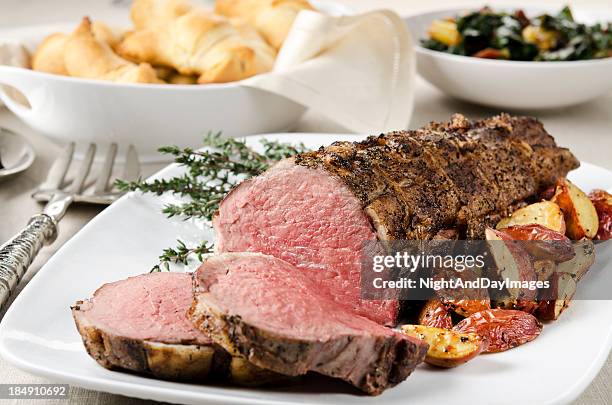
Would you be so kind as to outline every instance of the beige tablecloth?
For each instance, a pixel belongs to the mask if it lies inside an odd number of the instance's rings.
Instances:
[[[612,93],[604,97],[584,105],[536,114],[555,137],[559,144],[570,147],[579,159],[612,169]],[[28,128],[7,111],[0,109],[0,125],[24,134],[34,146],[38,156],[33,166],[25,173],[0,185],[0,241],[4,241],[24,226],[30,216],[40,211],[41,206],[29,198],[30,193],[44,177],[58,147],[48,140]],[[461,112],[473,119],[493,114],[498,111],[469,105],[448,98],[423,81],[417,80],[415,106],[411,127],[419,126],[431,120],[446,120],[452,112]],[[62,223],[58,240],[41,252],[27,274],[26,281],[44,264],[63,243],[99,212],[100,208],[88,206],[72,207]],[[49,13],[39,12],[34,15],[23,12],[24,0],[0,0],[0,9],[5,10],[12,6],[21,9],[9,21],[0,11],[0,26],[65,21],[65,14],[60,13],[55,2],[48,2]],[[610,404],[612,396],[612,356],[593,382],[577,400],[575,404]],[[432,6],[431,2],[392,0],[334,0],[346,4],[359,11],[363,11],[379,7],[390,7],[404,15],[416,12]],[[73,387],[69,403],[105,404],[118,405],[147,402]],[[307,113],[296,127],[295,131],[312,132],[343,132],[342,128],[315,114]],[[0,359],[0,383],[48,383],[46,379],[40,378],[18,370]],[[609,5],[609,0],[584,0],[576,3],[583,7],[590,6],[604,8]],[[89,3],[72,1],[72,12],[78,17],[85,13]],[[160,166],[144,166],[144,175],[154,172]],[[457,2],[437,1],[434,6],[440,8]],[[20,405],[28,401],[0,401],[0,403]],[[55,403],[59,401],[37,400],[35,404]],[[546,3],[563,3],[550,0]],[[470,4],[480,4],[471,0]]]

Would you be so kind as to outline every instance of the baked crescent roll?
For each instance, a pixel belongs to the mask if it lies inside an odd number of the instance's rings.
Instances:
[[[198,83],[219,83],[237,81],[272,69],[276,53],[257,33],[232,24],[228,19],[201,8],[193,7],[185,13],[178,15],[177,4],[187,4],[176,0],[136,0],[133,5],[133,17],[136,13],[135,9],[147,17],[134,22],[147,27],[129,34],[117,48],[117,52],[122,56],[133,61],[150,63],[154,65],[171,66],[183,75],[198,75]],[[146,12],[142,11],[145,5],[155,8]],[[160,14],[160,10],[169,12],[170,16]],[[182,5],[179,9],[185,11]]]
[[[280,49],[298,13],[303,10],[315,10],[307,0],[216,0],[215,12],[228,17],[238,17],[244,19],[255,27],[263,36],[269,44],[273,46],[276,50]]]
[[[131,9],[131,17],[135,30],[139,30],[156,26],[163,25],[187,13],[193,9],[194,5],[188,0],[134,0]]]
[[[95,21],[91,23],[91,29],[94,37],[100,41],[107,43],[113,49],[122,41],[125,34],[124,30],[119,29],[115,27],[112,27],[100,21]]]
[[[32,69],[38,71],[49,73],[64,75],[68,75],[64,62],[64,47],[69,35],[64,33],[55,33],[46,37],[38,46],[32,58]],[[119,30],[111,28],[102,22],[96,21],[91,24],[91,29],[95,38],[110,45],[113,49],[123,38],[123,33]]]
[[[89,18],[84,18],[81,23],[73,33],[69,35],[64,46],[64,61],[66,70],[70,76],[128,83],[162,83],[157,77],[154,69],[148,64],[137,65],[122,58],[113,52],[110,45],[97,39],[92,32],[92,26]]]
[[[64,64],[64,46],[69,35],[61,33],[56,33],[48,36],[40,43],[32,57],[32,70],[61,75],[69,75]]]

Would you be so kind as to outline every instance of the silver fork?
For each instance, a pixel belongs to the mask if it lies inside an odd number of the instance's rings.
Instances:
[[[113,144],[109,147],[91,193],[83,193],[87,186],[86,181],[94,160],[96,149],[96,144],[90,144],[71,182],[67,181],[67,174],[73,159],[75,144],[71,142],[62,152],[53,164],[45,181],[33,195],[32,197],[39,201],[48,201],[42,213],[31,217],[26,227],[19,233],[0,247],[0,308],[4,305],[31,263],[43,246],[52,243],[57,236],[57,227],[72,202],[86,202],[100,204],[109,204],[116,200],[122,193],[109,190],[109,184],[117,152],[117,145]],[[131,145],[127,152],[122,178],[127,181],[137,180],[139,173],[140,167],[135,149]]]

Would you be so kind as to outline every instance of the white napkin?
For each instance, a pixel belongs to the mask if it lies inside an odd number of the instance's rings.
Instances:
[[[412,113],[416,62],[412,39],[401,18],[393,12],[384,10],[353,16],[333,17],[311,11],[302,11],[298,16],[278,56],[273,72],[244,80],[242,84],[282,95],[296,102],[319,112],[350,130],[359,133],[374,133],[407,128]]]

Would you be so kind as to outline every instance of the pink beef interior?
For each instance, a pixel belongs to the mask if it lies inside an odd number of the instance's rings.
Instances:
[[[96,291],[93,298],[81,305],[82,314],[88,323],[92,324],[108,333],[128,338],[165,343],[179,343],[210,344],[211,340],[204,334],[193,327],[186,314],[191,305],[193,299],[191,274],[166,272],[146,274],[107,284]]]
[[[196,294],[205,293],[207,303],[212,303],[223,312],[233,315],[239,315],[244,322],[272,333],[279,332],[286,338],[293,338],[302,340],[323,341],[346,334],[373,336],[394,336],[395,332],[366,318],[355,315],[351,310],[339,305],[326,294],[322,293],[315,283],[288,263],[273,257],[259,254],[235,253],[209,257],[195,274],[196,286]]]
[[[376,235],[357,198],[337,179],[322,170],[295,165],[288,159],[262,175],[244,182],[227,196],[214,220],[214,224],[217,235],[217,248],[219,252],[260,252],[280,258],[294,265],[314,281],[323,292],[329,294],[338,302],[348,306],[357,313],[382,324],[395,324],[398,308],[398,301],[366,301],[360,299],[361,247],[365,241],[376,239]]]

